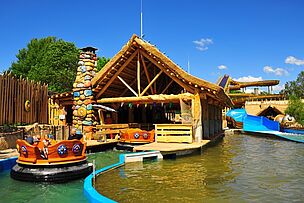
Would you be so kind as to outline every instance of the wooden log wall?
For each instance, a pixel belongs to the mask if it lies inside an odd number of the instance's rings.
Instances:
[[[29,124],[37,122],[40,123],[48,123],[48,86],[44,84],[36,83],[32,81],[21,78],[17,78],[10,73],[5,73],[2,75],[0,75],[0,125],[11,124],[20,124],[25,123]],[[30,110],[28,111],[25,110],[25,103],[28,99],[30,102]]]

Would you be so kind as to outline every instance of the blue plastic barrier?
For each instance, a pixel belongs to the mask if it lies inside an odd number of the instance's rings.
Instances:
[[[0,172],[7,170],[10,170],[16,163],[16,161],[18,157],[10,157],[12,158],[3,159],[5,160],[0,160]]]

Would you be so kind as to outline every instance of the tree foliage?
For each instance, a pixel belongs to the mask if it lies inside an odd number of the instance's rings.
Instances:
[[[100,71],[107,63],[108,62],[110,61],[110,58],[107,58],[103,56],[104,57],[98,57],[97,60],[97,71]]]
[[[293,95],[300,98],[304,98],[304,71],[300,72],[296,80],[294,81],[290,81],[285,84],[285,88],[282,92],[283,94],[284,92],[286,96],[289,97]]]
[[[72,85],[75,79],[79,54],[79,50],[73,43],[65,41],[61,39],[57,39],[54,37],[47,37],[40,39],[33,39],[28,43],[26,48],[21,49],[17,55],[17,61],[11,64],[10,69],[14,75],[26,77],[31,80],[38,81],[45,83],[49,85],[49,90],[57,92],[71,91]]]
[[[296,121],[302,125],[304,125],[304,104],[301,100],[300,98],[294,96],[290,96],[289,99],[288,107],[285,112],[286,113],[292,116],[296,119]]]

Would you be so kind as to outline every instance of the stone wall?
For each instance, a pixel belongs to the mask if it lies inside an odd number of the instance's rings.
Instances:
[[[84,136],[84,140],[90,140],[92,137],[93,125],[96,125],[93,114],[93,108],[92,104],[95,102],[92,90],[92,84],[91,80],[96,74],[97,59],[94,48],[86,47],[88,48],[83,48],[79,59],[76,79],[73,85],[73,96],[74,100],[73,111],[73,126],[77,128],[77,133],[82,133]]]

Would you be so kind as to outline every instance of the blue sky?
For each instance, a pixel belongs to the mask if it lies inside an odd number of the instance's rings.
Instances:
[[[143,7],[144,11],[143,22],[144,38],[154,44],[162,51],[183,68],[187,69],[188,57],[190,62],[190,72],[194,75],[214,83],[221,74],[228,74],[243,81],[258,79],[279,79],[282,86],[286,81],[295,80],[299,72],[304,70],[304,0],[232,0],[228,1],[212,0],[143,0]],[[0,71],[6,70],[15,59],[19,49],[24,48],[32,38],[40,38],[50,36],[55,36],[74,43],[79,47],[92,45],[100,49],[97,55],[109,57],[114,56],[129,39],[133,33],[140,35],[140,0],[111,0],[89,1],[67,0],[63,1],[55,0],[33,0],[23,1],[11,0],[2,2],[0,8],[0,24],[1,28],[0,37]]]

